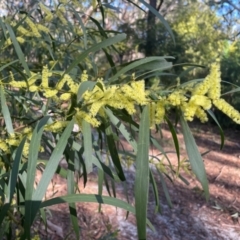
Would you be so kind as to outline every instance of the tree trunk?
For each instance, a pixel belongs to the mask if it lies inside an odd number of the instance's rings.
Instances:
[[[149,9],[148,13],[147,22],[147,37],[145,51],[146,56],[150,56],[154,55],[156,40],[156,29],[155,25],[156,21],[156,17]],[[157,0],[150,0],[150,5],[155,9],[157,9]]]

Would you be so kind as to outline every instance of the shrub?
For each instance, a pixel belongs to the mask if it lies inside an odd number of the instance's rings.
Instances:
[[[162,172],[159,166],[160,159],[150,165],[149,156],[150,143],[168,159],[161,146],[151,134],[151,129],[159,129],[164,121],[168,124],[172,134],[178,158],[180,157],[179,146],[174,124],[169,119],[169,113],[173,108],[181,125],[192,170],[202,185],[207,199],[209,196],[208,183],[202,159],[187,123],[197,117],[203,122],[208,121],[207,112],[214,118],[210,110],[213,105],[238,123],[240,122],[240,114],[221,98],[220,72],[218,63],[212,64],[209,75],[204,80],[196,80],[164,89],[155,84],[146,89],[142,69],[150,69],[157,74],[172,67],[170,57],[149,57],[119,66],[115,65],[110,51],[118,51],[113,45],[124,40],[126,35],[105,31],[99,22],[92,18],[90,26],[86,28],[77,7],[77,1],[73,1],[72,5],[68,3],[60,4],[52,11],[42,4],[37,5],[34,11],[1,19],[1,32],[2,38],[1,51],[4,56],[1,60],[1,78],[0,82],[1,110],[2,115],[0,149],[1,162],[0,185],[1,204],[0,221],[2,228],[2,236],[24,239],[31,239],[31,227],[38,214],[44,218],[42,209],[55,204],[67,202],[70,209],[76,209],[75,202],[94,202],[108,204],[125,209],[136,214],[139,239],[146,239],[147,210],[149,183],[153,186],[155,193],[156,208],[159,208],[158,193],[152,173],[152,167],[158,168],[161,176],[168,173]],[[135,205],[119,199],[102,195],[103,178],[99,179],[99,195],[77,194],[75,190],[75,174],[83,178],[87,188],[87,178],[95,165],[100,175],[107,175],[115,181],[122,182],[126,181],[124,162],[130,155],[135,167]],[[46,190],[54,174],[58,174],[67,179],[68,195],[43,201]],[[133,154],[120,151],[116,144],[121,138],[121,134],[133,149]],[[35,172],[40,164],[45,167],[39,184],[34,188]],[[78,240],[79,230],[75,211],[70,211],[72,224]],[[95,61],[100,51],[104,52],[109,65],[103,66]],[[51,150],[49,159],[38,161],[39,154],[47,148]],[[169,172],[178,177],[183,178],[179,173],[179,166],[175,167],[169,163]],[[58,165],[63,155],[67,162],[67,173],[63,174],[64,170]],[[93,128],[99,133],[99,139],[95,140],[92,136]],[[73,13],[79,24],[79,29],[72,20]],[[109,156],[110,161],[105,160],[102,153]],[[99,5],[100,10],[104,11],[103,5]],[[106,144],[102,149],[103,138]],[[19,230],[14,233],[15,227]],[[102,77],[97,76],[101,72]]]

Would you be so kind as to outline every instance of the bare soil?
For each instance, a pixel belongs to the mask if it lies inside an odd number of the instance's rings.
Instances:
[[[201,153],[212,150],[203,157],[209,182],[210,194],[210,199],[207,203],[202,192],[200,185],[196,180],[194,176],[182,171],[182,175],[189,181],[189,185],[184,184],[180,179],[176,179],[173,183],[166,178],[166,182],[169,189],[169,192],[173,205],[171,209],[166,200],[158,174],[154,173],[157,180],[161,204],[161,213],[155,213],[155,209],[153,192],[150,188],[148,217],[155,228],[155,232],[149,228],[147,231],[149,240],[176,240],[180,239],[187,240],[199,240],[203,239],[208,240],[219,240],[223,239],[230,240],[235,240],[240,239],[240,226],[239,222],[240,208],[240,131],[230,130],[225,130],[225,147],[220,151],[220,137],[218,128],[211,125],[203,125],[199,123],[192,123],[190,125]],[[126,220],[126,211],[102,204],[101,212],[98,211],[99,204],[89,203],[77,203],[77,210],[79,225],[81,232],[81,239],[85,240],[100,239],[107,239],[132,240],[137,239],[137,233],[135,216],[130,213]],[[34,228],[36,232],[40,233],[43,239],[49,239],[53,240],[68,239],[75,240],[69,216],[69,210],[66,204],[50,207],[48,215],[48,227],[47,231],[41,222],[37,221]],[[55,175],[46,195],[46,199],[50,199],[55,191],[55,196],[66,195],[66,181]],[[80,181],[79,186],[81,193],[88,193],[97,194],[97,174],[94,172],[89,176],[87,185],[84,189],[82,181]],[[163,138],[158,137],[163,146],[166,151],[173,151],[174,149],[170,132],[165,125],[162,131]],[[130,202],[133,203],[133,196],[134,170],[131,166],[126,172],[128,181],[127,183]],[[178,126],[178,135],[181,151],[181,159],[186,158],[184,143],[180,128]],[[117,197],[126,200],[122,185],[116,185]],[[171,160],[172,164],[177,164],[176,154],[170,152],[168,155]],[[157,149],[151,149],[149,154],[158,155]],[[36,183],[42,177],[39,171],[36,177]],[[104,194],[108,195],[106,188],[104,187]]]

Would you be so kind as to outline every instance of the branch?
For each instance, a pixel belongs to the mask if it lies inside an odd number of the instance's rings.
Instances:
[[[157,11],[159,11],[164,1],[165,0],[161,0],[158,6],[157,7]]]

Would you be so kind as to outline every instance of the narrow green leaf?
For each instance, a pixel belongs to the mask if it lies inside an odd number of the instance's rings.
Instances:
[[[102,196],[100,195],[102,195],[103,187],[104,176],[104,172],[100,169],[98,169],[98,195]],[[99,203],[99,206],[98,211],[101,212],[101,203]]]
[[[74,174],[74,165],[75,151],[71,150],[70,151],[68,161],[67,181],[67,193],[70,194],[74,194],[75,183]],[[76,240],[80,238],[80,233],[78,224],[78,220],[76,207],[75,203],[69,203],[69,207],[70,217],[72,224],[76,236]]]
[[[171,132],[175,147],[176,153],[177,153],[178,163],[178,169],[180,166],[180,151],[179,146],[178,139],[175,128],[174,127],[170,120],[165,116],[165,120],[166,120],[169,127],[170,131]]]
[[[108,147],[111,157],[113,163],[116,171],[118,175],[122,182],[126,180],[121,164],[120,159],[118,153],[118,151],[116,147],[113,133],[112,128],[110,122],[106,121],[105,124],[105,130],[107,142]]]
[[[222,96],[233,93],[238,92],[240,92],[240,87],[238,87],[234,89],[229,91],[222,94],[220,95]]]
[[[136,166],[135,188],[135,197],[136,219],[137,223],[138,239],[146,239],[146,229],[147,209],[149,189],[149,145],[150,129],[149,107],[147,104],[143,109],[141,116],[139,133],[139,137],[137,149]]]
[[[221,141],[220,149],[223,149],[225,138],[224,137],[224,133],[222,128],[221,127],[221,126],[213,112],[211,110],[207,110],[208,113],[216,123],[217,124],[220,131]]]
[[[97,203],[106,204],[124,209],[134,214],[135,214],[135,208],[128,203],[122,200],[115,198],[107,196],[103,196],[92,194],[73,194],[69,195],[60,197],[53,198],[49,200],[47,200],[41,203],[41,208],[63,203],[67,203],[86,202],[90,202]],[[154,231],[155,231],[154,227],[148,219],[147,218],[147,223],[150,228]]]
[[[142,65],[146,64],[147,63],[159,61],[166,60],[164,59],[168,57],[146,57],[146,58],[135,61],[129,64],[121,69],[112,77],[107,81],[110,83],[116,81],[120,76],[124,74],[130,70],[134,69],[138,67],[138,68]]]
[[[113,125],[117,128],[119,129],[119,130],[125,138],[127,141],[132,147],[135,153],[137,152],[137,144],[135,140],[127,130],[123,123],[121,123],[121,121],[115,116],[114,115],[110,109],[106,108],[105,111]]]
[[[12,169],[10,175],[8,186],[8,192],[7,194],[8,202],[11,203],[14,193],[15,188],[17,181],[19,169],[19,165],[22,158],[22,154],[24,146],[26,139],[26,137],[24,137],[19,145],[19,146],[16,151],[15,157],[14,157]]]
[[[66,74],[67,74],[82,61],[91,53],[93,53],[103,48],[105,48],[121,41],[125,39],[126,38],[126,34],[120,34],[115,36],[102,41],[102,42],[99,43],[88,49],[82,53],[77,57],[76,58],[71,64],[68,68],[63,75]]]
[[[49,200],[47,200],[41,203],[41,208],[63,203],[67,203],[86,202],[93,202],[98,203],[111,205],[117,207],[124,209],[133,213],[135,213],[135,208],[129,204],[122,200],[111,197],[105,196],[96,195],[92,194],[73,194],[69,195],[60,197],[53,198]]]
[[[6,64],[1,67],[0,66],[0,71],[4,70],[6,68],[11,65],[16,63],[20,61],[19,60],[16,60],[12,61]]]
[[[92,138],[91,127],[90,123],[89,123],[84,120],[82,122],[82,127],[83,141],[84,149],[85,165],[87,173],[88,175],[91,171],[92,173],[92,151],[93,153]]]
[[[83,95],[85,91],[89,90],[90,92],[93,89],[96,84],[96,82],[88,81],[84,81],[86,82],[82,82],[79,87],[77,95],[77,103],[79,103],[82,99],[82,95]]]
[[[14,131],[11,118],[9,110],[7,105],[4,89],[2,85],[0,87],[1,100],[1,104],[2,112],[4,119],[7,130],[8,133],[10,134],[14,134]]]
[[[10,25],[6,23],[6,26],[8,30],[10,38],[11,38],[12,42],[18,57],[20,62],[21,62],[22,65],[25,70],[27,75],[30,76],[31,76],[30,69],[29,71],[28,65],[25,60],[25,57],[18,42],[14,33]]]
[[[167,160],[171,169],[173,169],[172,163],[171,162],[167,154],[164,150],[162,146],[159,144],[155,138],[151,136],[150,139],[152,143],[164,156]]]
[[[49,184],[57,168],[63,154],[63,152],[67,144],[68,139],[71,134],[72,129],[73,127],[74,121],[72,120],[68,125],[64,131],[57,144],[50,158],[44,171],[41,179],[29,202],[31,202],[28,204],[32,207],[26,211],[28,214],[31,213],[31,217],[29,225],[31,226],[32,223],[39,209],[42,200]],[[34,181],[33,179],[32,183],[32,185]],[[32,148],[36,148],[36,145],[35,147]]]
[[[12,199],[14,194],[18,176],[19,169],[19,165],[20,161],[21,161],[23,148],[26,140],[24,137],[16,151],[15,158],[14,156],[13,166],[10,175],[9,181],[7,186],[8,186],[6,194],[5,202],[3,206],[1,207],[0,216],[0,224],[1,226],[2,222],[6,216],[8,210],[11,205]]]
[[[30,238],[30,230],[33,219],[35,215],[32,211],[32,200],[34,189],[34,185],[36,169],[37,161],[41,138],[44,128],[45,124],[49,121],[49,117],[43,117],[38,123],[33,132],[29,148],[28,162],[27,171],[27,176],[25,190],[26,190],[25,195],[25,212],[27,213],[25,217],[25,230],[26,228],[25,234],[26,238]]]
[[[1,42],[3,45],[4,42],[7,38],[7,33],[3,20],[2,22],[2,18],[0,18],[0,23],[3,33],[4,37]]]
[[[206,172],[203,161],[198,149],[194,138],[192,134],[186,121],[182,115],[180,117],[180,121],[183,133],[185,143],[192,170],[200,182],[202,186],[205,193],[205,196],[208,201],[209,198],[209,190],[208,181],[207,177]]]
[[[105,14],[103,6],[101,0],[97,0],[98,2],[99,8],[102,15],[102,25],[105,26]]]
[[[84,48],[87,49],[87,36],[86,29],[82,20],[82,19],[79,15],[79,14],[75,9],[75,8],[71,6],[70,8],[71,8],[75,15],[75,16],[77,19],[78,20],[83,32],[83,38]]]
[[[150,183],[152,184],[153,190],[155,201],[155,213],[160,212],[161,212],[160,206],[159,195],[157,185],[155,179],[151,170],[152,169],[149,169],[150,177]]]
[[[109,176],[113,179],[115,179],[115,181],[119,181],[119,178],[115,175],[117,174],[114,174],[108,166],[104,164],[102,160],[101,153],[100,153],[98,145],[95,143],[93,143],[93,147],[95,151],[96,157],[94,155],[92,156],[93,164],[96,166]]]
[[[168,190],[165,180],[161,172],[157,169],[160,177],[161,183],[163,188],[164,194],[166,198],[167,202],[169,206],[170,207],[172,208],[173,207],[170,196]]]

